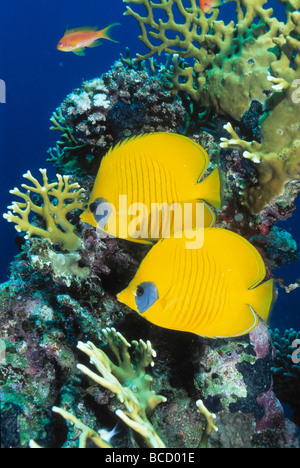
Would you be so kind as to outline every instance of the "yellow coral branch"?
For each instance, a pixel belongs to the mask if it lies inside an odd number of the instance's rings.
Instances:
[[[241,150],[243,155],[246,159],[251,159],[251,161],[255,163],[259,163],[260,161],[259,157],[254,153],[259,151],[261,144],[255,141],[248,142],[239,138],[238,134],[234,130],[231,123],[227,123],[224,127],[230,134],[232,138],[228,139],[223,137],[220,138],[221,144],[220,142],[220,147],[225,148],[229,148]]]
[[[101,438],[99,434],[92,429],[86,425],[72,414],[64,409],[53,406],[52,411],[56,413],[61,415],[64,419],[69,421],[82,433],[79,437],[79,448],[87,448],[87,441],[90,440],[99,448],[113,448],[113,446]],[[30,440],[29,445],[30,448],[44,448],[39,445],[33,440]]]
[[[113,446],[102,439],[99,434],[86,425],[81,421],[77,419],[74,415],[63,409],[54,406],[52,409],[54,412],[59,414],[66,420],[70,421],[75,427],[81,431],[81,434],[79,438],[79,448],[86,448],[87,444],[87,440],[90,439],[94,444],[100,448],[113,448]]]
[[[96,382],[113,392],[124,406],[124,409],[120,409],[116,411],[116,415],[130,427],[144,437],[147,445],[153,448],[164,448],[165,446],[148,419],[147,414],[155,408],[159,403],[167,401],[165,397],[156,394],[151,389],[152,380],[151,376],[147,375],[145,370],[148,365],[153,365],[153,357],[155,356],[150,341],[146,343],[142,340],[131,342],[135,348],[134,356],[135,358],[135,364],[131,363],[128,351],[129,347],[131,346],[123,336],[113,328],[107,328],[103,330],[103,334],[107,337],[109,345],[116,357],[119,365],[114,365],[104,352],[95,347],[91,342],[85,343],[78,342],[78,348],[84,352],[90,357],[90,361],[97,369],[100,375],[92,371],[85,366],[79,364],[77,367]]]
[[[210,413],[203,403],[203,401],[199,399],[196,403],[196,405],[198,409],[198,411],[204,415],[206,419],[206,425],[204,430],[202,434],[201,440],[199,446],[199,448],[207,448],[208,440],[210,435],[213,430],[217,432],[218,432],[218,428],[215,426],[214,421],[216,417],[216,415],[212,413]]]
[[[15,229],[19,232],[24,231],[27,233],[26,238],[36,236],[49,239],[53,244],[60,244],[66,249],[71,251],[80,247],[80,240],[74,231],[74,226],[68,221],[66,217],[68,213],[76,209],[85,210],[85,199],[84,190],[79,187],[78,183],[69,183],[69,176],[65,176],[57,175],[57,182],[49,183],[47,175],[46,169],[40,169],[43,180],[43,185],[28,171],[23,177],[27,179],[32,185],[26,184],[22,184],[22,188],[26,190],[25,194],[15,187],[10,193],[21,198],[23,201],[14,203],[8,207],[9,211],[2,216],[8,221],[16,224]],[[30,222],[29,217],[32,212],[44,219],[45,227],[40,227]],[[39,204],[30,197],[32,193],[40,196],[41,200]]]

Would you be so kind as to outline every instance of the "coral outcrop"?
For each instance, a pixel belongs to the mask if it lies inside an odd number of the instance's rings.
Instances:
[[[97,383],[108,389],[117,396],[124,409],[117,409],[115,413],[132,431],[133,447],[138,448],[140,444],[133,434],[137,433],[142,437],[149,448],[166,448],[148,418],[158,404],[166,401],[165,397],[158,395],[151,389],[153,378],[145,371],[149,365],[153,368],[156,354],[149,340],[145,344],[144,340],[132,341],[134,348],[133,361],[128,351],[131,346],[123,336],[113,328],[107,328],[101,331],[108,341],[111,350],[117,362],[116,366],[102,350],[96,348],[91,342],[86,343],[78,342],[78,348],[90,357],[90,363],[97,367],[98,374],[87,367],[80,364],[76,365],[79,369]],[[65,409],[58,408],[54,406],[51,410],[61,415],[65,420],[70,422],[80,432],[79,441],[79,448],[87,448],[89,439],[96,446],[100,448],[114,448],[109,442],[109,436],[105,440],[99,435],[108,432],[102,429],[97,433]],[[200,398],[195,402],[199,412],[204,416],[206,421],[200,437],[199,448],[207,448],[209,437],[212,431],[219,431],[214,422],[216,416],[208,411]],[[31,448],[42,448],[32,439],[29,444]],[[114,429],[111,434],[115,435]]]
[[[201,399],[209,412],[217,414],[213,423],[220,429],[210,433],[209,446],[218,447],[297,446],[296,428],[285,419],[282,409],[272,390],[272,350],[267,330],[258,328],[249,338],[211,341],[181,333],[160,329],[148,323],[129,310],[124,310],[116,300],[112,289],[120,289],[127,283],[128,271],[133,275],[140,262],[141,250],[125,242],[95,239],[87,228],[82,234],[83,246],[76,268],[71,268],[66,272],[57,271],[47,259],[55,249],[46,239],[29,239],[12,266],[9,281],[1,286],[0,305],[1,343],[5,345],[5,355],[0,364],[2,411],[1,437],[3,446],[27,447],[32,438],[41,447],[77,447],[80,435],[82,444],[93,444],[93,436],[102,427],[114,427],[120,418],[120,433],[113,438],[114,448],[132,446],[132,437],[128,431],[127,418],[132,419],[137,408],[137,416],[145,415],[165,446],[181,448],[199,446],[206,418],[196,411],[196,401]],[[138,333],[142,340],[128,347],[129,342],[113,331],[106,334],[111,341],[108,346],[101,330],[108,327],[116,327],[133,342]],[[151,411],[151,402],[156,396],[151,392],[151,384],[156,393],[162,393],[168,400]],[[71,414],[75,426],[67,425],[59,412],[50,411],[54,405]],[[152,362],[152,347],[147,346],[147,339],[157,351],[156,364],[145,372],[146,364]],[[78,341],[84,342],[88,339],[97,344],[97,349],[90,345],[80,345],[84,353],[75,347]],[[100,362],[95,373],[85,356],[85,350],[88,356],[94,356],[93,363]],[[126,270],[126,278],[121,276],[122,268]],[[36,266],[38,251],[41,263]],[[57,251],[62,257],[70,254]],[[238,436],[242,427],[243,439]],[[130,403],[130,397],[137,405]]]
[[[42,447],[107,447],[98,430],[119,428],[110,444],[116,448],[150,445],[181,448],[213,447],[299,447],[298,397],[291,389],[290,382],[297,382],[298,373],[290,359],[290,340],[297,332],[290,332],[282,339],[277,331],[271,334],[262,324],[247,336],[230,340],[211,340],[155,327],[116,301],[116,294],[128,285],[150,247],[115,239],[101,239],[96,230],[80,222],[78,211],[84,206],[84,192],[89,195],[102,157],[113,144],[131,135],[156,131],[183,133],[204,147],[210,158],[208,173],[218,166],[224,178],[223,207],[217,214],[216,226],[238,233],[255,245],[264,259],[269,276],[276,276],[276,269],[297,260],[297,246],[291,234],[275,224],[292,216],[300,184],[297,174],[298,147],[293,147],[297,128],[288,127],[298,108],[298,41],[299,35],[298,0],[281,0],[287,12],[286,24],[278,21],[262,1],[234,0],[238,21],[227,25],[218,20],[219,8],[206,15],[198,8],[196,0],[173,0],[126,0],[137,6],[146,6],[146,17],[136,16],[145,31],[154,26],[160,28],[159,37],[144,31],[141,36],[151,44],[150,53],[164,51],[170,54],[165,63],[150,62],[151,74],[146,67],[146,62],[132,61],[129,54],[100,77],[86,82],[71,92],[52,116],[52,129],[60,133],[56,146],[49,151],[49,162],[59,171],[58,179],[50,182],[44,170],[42,185],[28,173],[30,185],[23,184],[25,191],[13,190],[22,202],[15,202],[6,216],[23,232],[16,232],[20,250],[10,267],[8,281],[0,286],[0,339],[1,439],[3,447],[28,447],[30,439]],[[285,416],[281,403],[293,400],[294,423]],[[169,40],[168,47],[155,50],[160,36]],[[281,277],[278,281],[287,292],[299,286],[298,281],[288,287]],[[273,136],[277,118],[284,133]],[[179,31],[175,11],[185,19]],[[278,182],[276,190],[264,172]],[[161,22],[157,18],[163,12],[169,12]],[[153,347],[158,352],[152,367]],[[197,42],[188,48],[187,38]],[[174,35],[167,31],[172,23]],[[200,59],[193,62],[196,52]]]
[[[144,6],[145,16],[127,7],[126,13],[137,19],[142,32],[139,38],[149,50],[147,54],[137,55],[136,60],[141,60],[163,52],[173,55],[173,69],[165,71],[175,90],[187,93],[193,102],[200,102],[202,106],[210,106],[216,113],[229,117],[232,121],[240,120],[249,109],[252,102],[257,101],[266,105],[261,121],[261,142],[254,140],[250,142],[241,139],[233,130],[231,125],[226,126],[232,139],[223,138],[222,147],[239,148],[244,156],[253,162],[258,173],[256,183],[248,182],[241,191],[242,202],[251,212],[258,213],[276,197],[282,194],[286,183],[300,177],[299,103],[300,63],[299,53],[300,47],[300,1],[283,0],[286,10],[287,22],[283,23],[273,16],[273,9],[264,8],[265,0],[235,0],[237,20],[225,25],[223,21],[218,21],[219,9],[214,9],[212,15],[207,15],[200,9],[196,0],[189,0],[190,6],[184,8],[182,0],[160,0],[154,3],[147,0],[125,0],[125,3]],[[181,59],[192,58],[192,66]]]
[[[62,133],[61,138],[57,143],[56,147],[49,150],[50,160],[61,173],[74,174],[86,173],[95,175],[98,169],[101,158],[112,145],[125,138],[142,133],[154,131],[169,131],[176,132],[184,122],[186,111],[180,99],[169,92],[170,86],[166,79],[156,76],[150,76],[147,70],[137,70],[129,69],[118,61],[113,68],[99,78],[83,82],[82,86],[68,95],[62,104],[53,114],[51,129]]]
[[[293,420],[299,427],[300,423],[300,401],[299,397],[300,375],[299,351],[300,339],[300,333],[292,329],[286,330],[282,336],[278,329],[275,329],[272,333],[272,338],[275,352],[274,363],[272,367],[272,371],[274,383],[274,388],[281,401],[289,405],[293,413]]]
[[[139,38],[149,50],[145,55],[138,54],[135,60],[142,60],[166,52],[173,56],[173,69],[167,74],[176,91],[186,92],[192,100],[213,108],[217,113],[227,115],[238,121],[249,108],[252,100],[264,102],[271,85],[267,79],[267,71],[276,56],[272,39],[280,34],[281,23],[272,16],[272,9],[263,9],[264,0],[259,0],[254,2],[235,0],[238,21],[227,24],[218,19],[220,9],[216,8],[207,16],[196,0],[190,0],[189,5],[183,4],[182,0],[160,0],[154,3],[147,0],[125,0],[126,3],[143,6],[146,13],[145,17],[128,6],[125,14],[133,16],[138,22],[142,33]],[[187,62],[183,62],[178,59],[192,59],[192,65],[188,66]]]

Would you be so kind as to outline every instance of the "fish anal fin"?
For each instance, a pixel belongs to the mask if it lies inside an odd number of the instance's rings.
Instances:
[[[267,323],[273,303],[275,294],[275,288],[273,279],[270,279],[248,291],[249,299],[249,304],[259,316]]]
[[[75,54],[79,56],[83,56],[85,55],[84,48],[80,48],[82,49],[78,49],[73,51],[74,53]]]
[[[237,307],[232,311],[232,315],[229,321],[227,315],[219,318],[218,321],[207,325],[203,330],[195,330],[194,332],[200,336],[216,339],[223,338],[229,338],[241,336],[249,333],[253,329],[257,326],[258,322],[258,318],[256,312],[248,304],[244,304],[239,307]]]

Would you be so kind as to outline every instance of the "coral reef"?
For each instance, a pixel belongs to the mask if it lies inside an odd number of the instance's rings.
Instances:
[[[148,418],[158,404],[167,401],[165,397],[156,395],[151,389],[153,378],[144,371],[149,366],[154,366],[153,358],[156,354],[148,340],[146,344],[143,340],[131,341],[135,349],[133,353],[134,365],[128,351],[131,346],[122,335],[113,328],[107,328],[101,331],[109,342],[109,346],[118,364],[114,364],[102,350],[98,349],[90,342],[86,344],[79,342],[77,346],[90,357],[90,362],[97,368],[99,375],[85,366],[78,364],[78,368],[96,382],[113,392],[126,410],[119,409],[115,410],[116,415],[134,431],[143,437],[147,446],[151,448],[165,448],[164,444],[155,431]],[[87,448],[89,440],[100,448],[114,448],[107,440],[103,440],[99,434],[107,435],[105,429],[97,433],[69,412],[61,408],[53,407],[52,411],[59,414],[66,420],[71,422],[80,433],[79,440],[79,448]],[[213,430],[218,431],[214,423],[216,416],[208,411],[201,399],[195,402],[198,410],[206,419],[198,448],[207,448],[209,436]],[[42,448],[32,439],[29,443],[31,448]],[[132,432],[133,445],[136,449],[140,445]],[[114,429],[111,434],[116,435]]]
[[[218,114],[224,114],[239,120],[248,109],[252,100],[265,101],[266,95],[271,86],[267,79],[267,70],[276,57],[275,51],[269,50],[275,47],[271,39],[280,34],[281,24],[272,17],[272,9],[266,10],[262,7],[266,0],[251,2],[236,0],[237,22],[232,21],[227,25],[222,21],[217,21],[219,9],[215,8],[209,16],[200,9],[197,0],[189,0],[189,5],[185,7],[182,0],[160,0],[154,3],[147,0],[123,0],[126,4],[143,5],[146,17],[128,7],[125,14],[133,16],[138,22],[142,33],[139,38],[150,51],[143,55],[138,54],[135,60],[141,60],[166,51],[173,56],[173,69],[168,74],[175,90],[185,92],[195,101],[201,102],[202,105],[213,107]],[[179,62],[179,57],[184,59],[193,58],[192,67],[185,62]]]
[[[21,192],[17,187],[9,192],[19,197],[24,201],[14,203],[8,207],[10,211],[2,216],[9,222],[13,222],[16,224],[15,229],[19,232],[26,231],[26,238],[37,236],[47,239],[54,244],[59,244],[67,250],[71,251],[77,249],[81,244],[80,238],[75,234],[73,224],[68,221],[67,216],[72,210],[85,210],[85,200],[84,191],[77,182],[70,183],[68,176],[57,175],[58,182],[49,183],[46,169],[40,169],[43,179],[43,186],[32,175],[29,170],[23,177],[30,181],[33,185],[22,184],[22,188],[27,189],[26,193]],[[35,213],[44,221],[44,225],[40,226],[36,223],[34,224],[29,221],[29,217],[31,213]],[[30,195],[35,193],[35,199]],[[38,195],[40,199],[36,199]]]
[[[140,262],[141,250],[130,244],[97,240],[88,229],[82,233],[83,247],[76,267],[62,274],[55,269],[47,259],[54,247],[45,239],[28,239],[12,266],[9,281],[1,286],[0,313],[1,341],[5,343],[5,359],[1,362],[2,442],[4,447],[26,447],[32,438],[41,447],[76,447],[84,426],[95,433],[102,427],[114,427],[123,414],[125,422],[120,422],[121,432],[114,437],[113,447],[131,447],[133,438],[128,433],[127,418],[131,419],[130,412],[124,403],[139,399],[147,418],[151,415],[151,425],[166,447],[198,447],[202,436],[206,418],[195,410],[196,401],[200,398],[208,410],[216,414],[215,424],[220,430],[210,434],[209,445],[216,447],[297,446],[295,430],[284,417],[281,406],[274,396],[271,385],[272,353],[267,329],[259,329],[247,339],[209,341],[181,333],[161,329],[149,324],[129,310],[124,310],[116,300],[111,283],[120,265],[128,271],[125,277],[118,278],[117,289],[121,289],[126,282],[129,271],[133,275]],[[116,327],[132,339],[138,333],[142,339],[128,348],[128,341],[121,339],[119,333],[107,334],[112,343],[107,346],[103,340],[102,328]],[[102,363],[95,374],[82,352],[76,348],[76,342],[88,340],[97,343],[97,349],[90,345],[80,345],[88,355],[95,355]],[[72,414],[78,423],[67,427],[63,418],[50,410],[54,405]],[[152,392],[150,375],[153,380],[153,391],[162,391],[167,400],[151,413],[151,401],[156,398]],[[152,348],[147,345],[149,339],[157,351],[156,365],[145,374],[145,365],[152,362]],[[82,443],[92,443],[88,432],[84,432]],[[237,435],[241,427],[246,428],[242,441]],[[271,413],[268,407],[270,400],[275,403]],[[37,251],[41,260],[37,269],[36,265]],[[84,269],[83,277],[78,275],[78,269]],[[137,353],[128,357],[131,348]],[[280,423],[274,433],[275,420]],[[69,253],[56,252],[69,258]],[[114,394],[124,398],[123,404]],[[91,269],[88,275],[84,268]]]
[[[144,438],[148,447],[157,448],[165,448],[164,444],[156,433],[148,418],[159,403],[167,401],[164,396],[156,395],[152,388],[152,377],[146,373],[146,369],[149,365],[154,366],[153,358],[156,354],[151,345],[149,339],[146,344],[143,340],[135,341],[131,341],[134,348],[133,356],[134,364],[131,361],[129,350],[131,346],[124,337],[113,328],[109,329],[107,328],[101,331],[106,338],[117,362],[117,365],[112,362],[103,351],[98,349],[90,341],[86,344],[79,342],[77,347],[90,357],[90,361],[97,369],[100,376],[85,366],[78,365],[79,369],[98,383],[114,393],[125,408],[116,410],[116,415],[131,428]]]
[[[246,447],[261,446],[265,437],[269,438],[270,445],[273,437],[278,437],[277,442],[289,438],[290,424],[285,418],[283,411],[279,402],[276,398],[272,386],[271,370],[272,362],[272,343],[267,328],[261,323],[257,328],[250,333],[249,340],[218,340],[204,348],[204,356],[198,372],[195,377],[197,388],[202,391],[204,403],[210,411],[217,412],[217,425],[221,416],[223,432],[212,437],[222,439],[228,430],[229,434],[233,432],[229,425],[243,425],[243,439],[238,442],[233,434],[229,445]],[[238,420],[234,416],[238,414]]]
[[[174,96],[169,92],[170,84],[160,76],[150,76],[147,70],[138,70],[130,69],[121,62],[117,62],[109,72],[105,73],[99,78],[83,82],[82,86],[68,95],[60,107],[52,116],[52,129],[62,133],[61,140],[57,142],[56,148],[49,150],[50,160],[61,173],[86,173],[95,175],[98,169],[100,160],[110,146],[121,139],[138,134],[154,131],[169,131],[176,132],[184,122],[185,109],[178,96]]]
[[[267,105],[261,120],[262,142],[255,140],[251,142],[240,139],[230,124],[226,127],[232,138],[222,138],[222,147],[238,148],[244,156],[253,162],[258,173],[256,183],[249,182],[242,188],[242,203],[252,212],[258,213],[271,201],[284,191],[284,185],[291,180],[299,178],[300,150],[298,109],[299,97],[300,64],[299,60],[300,42],[300,1],[284,0],[287,18],[286,24],[273,17],[273,9],[264,9],[265,0],[248,1],[244,0],[235,0],[237,20],[225,25],[223,21],[216,21],[220,10],[216,8],[209,17],[198,7],[196,0],[189,0],[190,6],[184,9],[182,0],[160,0],[154,3],[147,0],[123,0],[127,3],[145,6],[146,17],[128,7],[126,13],[137,19],[142,32],[139,38],[150,51],[144,55],[137,55],[136,60],[141,60],[164,51],[173,55],[173,69],[165,71],[168,77],[172,82],[174,89],[188,94],[193,101],[212,108],[219,114],[227,116],[234,120],[240,120],[249,109],[253,100]],[[157,12],[164,13],[167,20],[156,20]],[[179,61],[179,57],[182,59],[193,58],[192,67],[186,62]]]
[[[78,448],[87,448],[90,440],[97,448],[113,448],[112,445],[103,440],[100,435],[82,422],[69,412],[60,408],[53,406],[52,411],[61,415],[65,420],[70,422],[74,426],[76,430],[80,431],[79,441]],[[32,439],[29,443],[30,448],[43,448],[35,442]]]
[[[300,423],[300,402],[299,397],[300,375],[300,366],[299,361],[296,357],[297,352],[295,344],[295,340],[298,340],[300,345],[300,333],[292,329],[286,330],[282,336],[279,330],[275,329],[272,333],[272,337],[273,345],[275,350],[274,363],[272,367],[272,372],[274,384],[274,389],[281,401],[288,404],[293,412],[293,420],[299,427]]]
[[[16,233],[20,251],[11,265],[7,282],[0,286],[0,331],[1,441],[3,447],[27,447],[32,439],[37,446],[69,448],[112,445],[116,448],[149,445],[183,449],[206,446],[215,447],[299,447],[298,367],[291,362],[290,343],[296,332],[289,331],[283,338],[276,330],[272,333],[262,324],[245,337],[231,340],[211,340],[155,327],[118,303],[115,295],[129,284],[150,247],[115,239],[101,239],[96,230],[80,222],[77,213],[84,206],[84,193],[89,195],[102,157],[113,144],[131,135],[156,131],[183,133],[204,147],[211,158],[208,173],[219,166],[224,178],[223,208],[218,213],[216,226],[235,231],[256,246],[264,259],[269,277],[276,276],[276,268],[294,262],[298,256],[296,243],[290,233],[275,224],[293,215],[300,182],[297,178],[297,149],[292,153],[297,128],[288,125],[297,123],[298,96],[295,81],[299,57],[294,52],[298,46],[298,0],[282,0],[287,12],[287,23],[279,23],[262,1],[235,0],[238,22],[227,25],[218,20],[219,8],[206,15],[198,8],[196,0],[187,0],[185,9],[181,0],[127,0],[132,4],[145,6],[148,23],[136,16],[143,28],[142,39],[152,44],[150,53],[168,52],[166,63],[133,61],[129,54],[100,77],[86,82],[69,94],[51,118],[52,129],[62,134],[54,149],[49,150],[50,161],[61,175],[51,183],[43,170],[43,185],[27,173],[32,185],[22,185],[27,192],[12,191],[23,200],[14,203],[6,216],[28,234]],[[175,7],[186,18],[180,31],[174,21],[174,37],[168,31]],[[159,37],[146,32],[147,27],[160,27],[160,37],[169,39],[168,47],[155,50]],[[99,435],[99,428],[113,429],[118,422],[118,432],[110,444]],[[294,412],[294,422],[286,419],[281,402],[289,404]],[[274,135],[276,120],[282,122],[283,135]],[[299,286],[298,282],[287,287],[281,278],[277,281],[288,291]],[[164,11],[170,12],[165,22],[156,19]],[[263,178],[264,170],[274,178],[274,184]],[[152,368],[152,346],[158,353]],[[197,52],[200,60],[190,64]],[[187,38],[194,43],[187,49]],[[283,154],[278,163],[276,153]],[[186,24],[191,25],[187,36]],[[223,137],[223,148],[218,145]]]

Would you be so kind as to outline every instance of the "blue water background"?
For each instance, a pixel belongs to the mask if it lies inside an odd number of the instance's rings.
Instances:
[[[131,16],[123,16],[125,5],[121,0],[0,0],[0,78],[6,82],[6,104],[0,104],[0,156],[1,160],[0,181],[0,282],[6,281],[8,265],[13,259],[18,250],[15,244],[15,231],[12,224],[7,223],[1,216],[14,198],[8,192],[15,186],[19,187],[25,180],[21,177],[29,168],[34,176],[40,177],[38,169],[46,167],[50,175],[54,175],[55,171],[50,164],[46,162],[48,148],[54,146],[60,134],[49,130],[51,114],[73,89],[81,86],[82,82],[99,76],[110,68],[128,46],[133,56],[146,50],[138,38],[140,30],[136,21]],[[87,50],[84,58],[71,53],[63,53],[56,50],[56,44],[63,35],[66,28],[78,27],[84,25],[97,25],[102,28],[113,22],[122,23],[112,30],[112,34],[119,44],[103,40],[102,46]],[[281,288],[272,315],[271,326],[283,330],[292,327],[300,331],[300,288],[287,295]],[[299,221],[300,202],[299,207],[291,219],[276,225],[289,231],[300,246]],[[299,261],[275,271],[277,277],[285,276],[286,284],[294,282],[299,278]],[[230,3],[223,8],[221,17],[227,24],[234,15],[233,10],[234,4]],[[266,5],[274,7],[278,18],[285,20],[283,5],[273,0]]]

